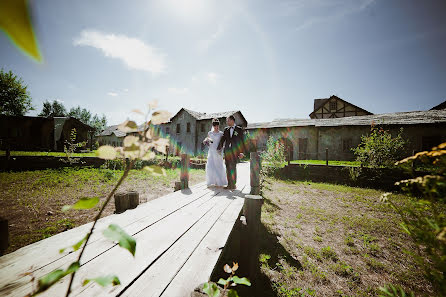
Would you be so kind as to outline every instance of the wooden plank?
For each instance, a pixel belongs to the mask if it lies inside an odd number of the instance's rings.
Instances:
[[[199,218],[207,213],[222,201],[211,194],[207,194],[209,199],[200,206],[190,207],[186,209],[182,209],[167,217],[158,223],[134,235],[137,242],[136,253],[134,259],[128,251],[116,246],[108,250],[99,256],[86,263],[83,264],[76,274],[73,287],[73,296],[80,295],[96,296],[103,292],[103,288],[94,283],[90,283],[86,286],[82,288],[81,284],[84,279],[111,274],[117,274],[120,279],[123,287],[129,283],[142,271],[152,263],[184,234],[188,229],[199,221]],[[60,296],[65,292],[69,279],[64,278],[41,296]],[[118,288],[113,288],[110,294]]]
[[[13,284],[16,290],[22,286],[26,287],[25,291],[31,291],[31,286],[30,282],[31,276],[21,276],[21,274],[31,270],[35,276],[39,277],[52,270],[63,266],[67,263],[71,263],[77,256],[78,252],[69,254],[59,254],[59,249],[74,243],[82,238],[90,228],[90,223],[56,235],[23,248],[13,253],[4,256],[0,258],[0,293],[5,294],[9,292],[1,289],[9,284]],[[129,228],[133,231],[129,234],[134,234],[149,224],[165,216],[170,214],[200,198],[213,192],[206,188],[204,184],[200,184],[198,187],[193,189],[186,195],[180,192],[173,193],[151,201],[135,209],[131,210],[119,215],[112,215],[101,219],[96,230],[89,242],[86,252],[100,253],[114,245],[104,239],[100,231],[105,228],[111,223],[116,223],[125,229]],[[88,258],[83,257],[83,261]],[[33,265],[33,269],[29,268]]]
[[[211,274],[222,252],[222,248],[226,245],[230,234],[238,218],[243,207],[243,203],[244,199],[236,196],[237,198],[225,211],[191,256],[175,277],[161,296],[169,297],[170,296],[189,296],[193,289],[203,283],[208,281]]]
[[[200,219],[199,223],[195,225],[182,237],[157,261],[146,271],[131,284],[131,286],[117,296],[142,296],[149,297],[160,296],[169,284],[175,277],[178,272],[200,244],[222,215],[237,199],[232,198],[234,194],[228,191],[227,196],[218,197],[225,203],[220,203],[219,207],[214,208]]]

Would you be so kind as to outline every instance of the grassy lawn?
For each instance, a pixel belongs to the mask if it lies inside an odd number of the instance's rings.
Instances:
[[[262,209],[262,226],[260,259],[263,284],[270,284],[264,290],[266,296],[378,296],[380,286],[391,284],[400,286],[409,291],[413,291],[415,296],[424,295],[433,296],[430,286],[405,251],[415,249],[408,235],[402,232],[397,215],[386,205],[380,202],[381,191],[320,183],[282,181],[270,178],[269,183],[264,190],[265,202]],[[400,194],[397,199],[404,206],[412,200]]]
[[[320,165],[326,165],[326,161],[324,160],[294,160],[290,162],[292,163],[290,164],[301,164]],[[329,165],[348,166],[360,166],[360,163],[357,161],[345,161],[329,160]]]
[[[29,151],[11,151],[10,154],[12,156],[45,156],[62,157],[66,157],[66,154],[63,152],[49,152]],[[91,151],[93,152],[85,153],[73,153],[72,156],[75,157],[96,157],[96,155],[95,151]],[[5,156],[7,152],[3,151],[0,151],[0,156]]]
[[[84,169],[63,168],[59,170],[47,170],[16,172],[0,172],[0,216],[9,219],[10,245],[6,253],[9,253],[21,247],[63,231],[92,221],[97,212],[99,205],[94,209],[78,211],[74,210],[65,212],[60,211],[64,205],[75,203],[80,197],[90,197],[99,196],[103,201],[123,172],[118,170],[84,168]],[[174,182],[179,180],[179,169],[167,170],[166,177],[155,177],[143,170],[132,170],[119,190],[135,190],[139,192],[141,204],[174,191]],[[205,180],[205,171],[192,169],[190,173],[190,184],[195,184]],[[114,210],[114,202],[111,201],[104,212],[104,216],[112,214]]]

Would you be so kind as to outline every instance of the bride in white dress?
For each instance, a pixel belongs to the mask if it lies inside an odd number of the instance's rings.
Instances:
[[[228,184],[226,172],[226,168],[224,162],[222,151],[217,151],[217,147],[223,134],[223,132],[219,130],[219,119],[212,119],[212,126],[213,124],[212,130],[208,132],[208,137],[202,142],[209,146],[208,155],[206,166],[206,182],[208,186],[214,185],[217,186],[225,186]]]

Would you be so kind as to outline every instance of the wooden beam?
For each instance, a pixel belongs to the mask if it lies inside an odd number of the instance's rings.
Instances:
[[[261,162],[260,153],[258,152],[251,152],[250,155],[250,176],[251,194],[256,195],[260,194],[260,180]]]
[[[240,259],[243,270],[247,271],[249,279],[257,279],[259,271],[259,264],[258,260],[259,254],[259,235],[261,220],[261,208],[264,200],[262,196],[256,195],[245,195],[244,207],[243,212],[246,219],[246,225],[244,225],[242,229]]]

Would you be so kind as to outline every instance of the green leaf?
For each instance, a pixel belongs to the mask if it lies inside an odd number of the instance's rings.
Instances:
[[[153,176],[166,176],[166,170],[162,167],[154,165],[149,165],[151,166],[146,166],[142,169],[149,171]]]
[[[217,285],[213,283],[212,284],[206,283],[203,286],[203,292],[205,292],[208,296],[212,297],[216,297],[220,296],[220,291]]]
[[[139,137],[132,135],[127,135],[123,140],[123,146],[126,147],[132,147],[133,145],[137,145],[135,146],[139,147]]]
[[[136,243],[135,239],[126,233],[122,228],[117,225],[113,224],[110,224],[108,228],[103,231],[104,236],[108,238],[113,241],[117,241],[121,247],[125,248],[126,249],[134,256],[135,256],[136,247]]]
[[[121,284],[119,279],[117,276],[113,275],[106,275],[108,276],[96,277],[98,278],[88,279],[84,280],[83,285],[84,286],[90,282],[91,281],[95,282],[100,285],[100,286],[105,287],[111,284],[114,286],[119,285]]]
[[[236,293],[238,292],[232,289],[231,288],[228,292],[228,297],[239,297],[238,293]]]
[[[154,125],[156,125],[167,122],[170,120],[171,115],[168,111],[162,110],[161,111],[157,111],[152,113],[151,122]]]
[[[42,62],[42,58],[31,20],[28,1],[22,0],[16,0],[12,1],[0,1],[0,27],[8,36],[15,45],[32,58],[38,62]]]
[[[235,284],[239,284],[248,286],[252,286],[251,285],[250,281],[245,277],[241,278],[237,277],[239,276],[234,276],[233,275],[232,280]]]
[[[97,156],[102,159],[111,160],[115,159],[117,157],[117,153],[114,147],[108,145],[104,145],[104,146],[99,147],[96,153]]]
[[[56,283],[65,276],[70,274],[73,273],[78,270],[80,266],[78,262],[75,262],[71,263],[67,270],[58,269],[51,272],[47,274],[38,280],[38,289],[33,295],[40,293],[45,291]]]
[[[138,127],[136,123],[134,121],[130,121],[128,120],[118,125],[118,130],[128,133],[132,132],[136,132],[138,131]]]
[[[87,234],[85,237],[84,237],[79,241],[73,245],[69,247],[73,248],[73,251],[77,251],[82,245],[86,240],[88,236]],[[69,248],[68,246],[68,248],[64,248],[59,250],[59,253],[63,253],[65,250]]]
[[[230,281],[228,280],[226,280],[222,278],[221,277],[217,283],[224,286]]]
[[[78,210],[83,209],[89,209],[94,207],[99,201],[99,197],[94,197],[90,198],[86,197],[84,197],[80,199],[73,205],[66,205],[61,209],[64,211],[66,211],[70,209],[74,209]]]

